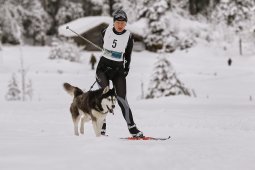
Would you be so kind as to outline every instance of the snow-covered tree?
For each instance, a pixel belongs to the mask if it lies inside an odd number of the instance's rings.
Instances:
[[[154,66],[153,74],[152,74],[146,98],[156,98],[165,96],[178,95],[186,95],[190,96],[191,94],[190,92],[184,85],[177,77],[176,73],[173,68],[173,67],[170,62],[169,62],[165,56],[160,56]]]
[[[13,73],[10,81],[9,81],[7,94],[5,95],[5,99],[9,101],[19,100],[23,100],[24,101],[29,98],[31,100],[32,100],[33,94],[33,90],[32,81],[30,80],[25,84],[24,93],[24,95],[22,91],[24,89],[20,88],[20,87],[16,77],[16,75],[17,74]],[[25,96],[22,96],[23,95]]]
[[[137,20],[138,18],[138,13],[141,5],[141,1],[133,0],[122,0],[122,6],[123,10],[127,13],[128,18],[128,22],[132,22],[131,23]]]
[[[189,48],[194,44],[194,40],[192,36],[183,34],[176,31],[177,30],[174,22],[171,22],[171,15],[174,15],[174,12],[170,10],[172,6],[169,0],[164,0],[148,1],[144,0],[143,3],[138,5],[138,19],[141,18],[147,18],[148,20],[148,30],[146,35],[145,36],[144,40],[146,47],[146,49],[155,52],[172,52],[176,50],[178,48],[182,49]],[[189,34],[191,33],[186,33]]]
[[[29,80],[27,84],[26,83],[25,94],[26,98],[29,98],[30,102],[32,100],[33,96],[33,87],[32,80]]]
[[[109,7],[108,3],[103,3],[102,6],[102,16],[110,16]]]
[[[1,15],[0,16],[0,27],[2,31],[2,41],[3,43],[7,43],[18,44],[19,42],[19,38],[16,33],[18,27],[20,27],[21,23],[21,21],[19,15],[17,11],[17,8],[13,2],[14,1],[3,1],[2,3],[1,1],[0,11]]]
[[[50,17],[50,18],[52,21],[50,25],[49,24],[50,28],[47,33],[50,35],[53,35],[57,33],[57,28],[58,26],[56,18],[56,15],[61,5],[61,2],[63,2],[63,0],[40,0],[44,10],[45,10]]]
[[[10,81],[9,82],[8,87],[8,91],[6,95],[5,96],[6,100],[10,101],[17,100],[21,100],[21,91],[20,91],[16,77],[16,76],[17,75],[13,74]]]
[[[80,62],[80,58],[81,56],[80,51],[81,53],[81,48],[77,46],[75,42],[71,40],[67,41],[58,39],[55,39],[52,44],[52,46],[50,52],[49,59],[63,59],[68,60],[72,62]]]
[[[255,1],[247,0],[224,0],[219,3],[216,7],[211,16],[211,20],[216,23],[218,24],[219,23],[224,22],[226,25],[235,27],[236,31],[242,31],[243,29],[251,27],[254,23],[255,22],[251,19],[254,17]]]
[[[44,38],[45,40],[45,35],[50,26],[51,21],[47,14],[43,9],[41,3],[37,0],[21,0],[17,1],[13,0],[7,0],[9,1],[4,1],[1,3],[0,10],[1,15],[0,16],[0,28],[1,26],[3,32],[3,36],[2,41],[5,43],[11,43],[16,44],[20,43],[19,41],[19,37],[16,37],[16,27],[20,27],[23,35],[34,40],[34,43],[40,41],[38,42],[42,42]]]
[[[43,8],[42,5],[39,0],[20,0],[19,8],[18,8],[22,22],[24,35],[29,38],[32,38],[34,44],[39,43],[40,45],[44,45],[45,44],[46,34],[49,29],[50,29],[51,23],[52,21],[50,17]]]
[[[58,25],[60,25],[64,24],[73,20],[84,16],[84,13],[83,8],[81,3],[77,3],[69,1],[65,1],[65,3],[60,7],[56,16],[56,19],[58,23]]]
[[[148,49],[155,52],[161,49],[163,49],[164,45],[164,40],[167,36],[165,33],[166,27],[166,23],[162,17],[163,16],[164,16],[166,12],[169,8],[168,4],[166,0],[162,0],[150,1],[144,0],[142,5],[139,10],[140,11],[139,16],[139,18],[144,17],[149,19],[149,31],[145,38],[145,42],[147,49]]]
[[[122,3],[123,5],[123,0],[104,0],[104,4],[108,6],[109,11],[107,12],[111,15],[109,16],[112,16],[113,12],[118,9],[122,9],[123,7]]]
[[[177,49],[181,49],[181,50],[189,48],[193,46],[196,42],[196,38],[200,36],[206,37],[204,27],[200,26],[196,23],[195,18],[190,15],[188,11],[188,0],[183,0],[179,1],[175,0],[161,0],[151,1],[145,0],[141,2],[137,2],[137,6],[134,11],[137,11],[137,19],[144,18],[148,21],[148,29],[145,30],[146,34],[144,38],[145,45],[147,50],[155,52],[172,52]],[[182,23],[183,23],[186,19],[188,22],[193,24],[188,24],[183,27]]]
[[[232,49],[234,43],[236,47],[238,43],[239,48],[239,52],[242,56],[242,53],[250,54],[254,54],[254,37],[255,15],[255,0],[224,0],[219,3],[214,10],[211,15],[210,20],[216,28],[221,35],[214,38],[219,40],[225,43],[224,47],[228,45]]]
[[[118,9],[123,9],[123,2],[122,1],[124,0],[114,0],[113,7],[112,5],[113,11],[116,11]]]

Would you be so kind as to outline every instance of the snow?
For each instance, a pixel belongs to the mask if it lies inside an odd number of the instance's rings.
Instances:
[[[145,36],[147,32],[146,31],[148,20],[144,18],[143,18],[139,20],[130,24],[131,23],[128,23],[126,29],[130,31],[135,34],[139,35],[143,37]]]
[[[72,99],[61,87],[65,81],[84,89],[89,89],[95,79],[95,72],[91,70],[89,64],[90,52],[82,52],[81,63],[73,63],[63,60],[48,60],[50,47],[37,47],[25,46],[21,48],[13,46],[4,46],[1,52],[2,59],[0,67],[0,104],[1,108],[0,115],[0,170],[35,170],[56,169],[67,170],[74,169],[79,170],[83,169],[128,170],[138,169],[143,170],[167,169],[176,170],[238,170],[242,169],[249,170],[255,169],[255,149],[254,145],[255,139],[255,117],[254,113],[255,107],[255,58],[251,56],[240,56],[229,48],[227,52],[221,48],[206,44],[197,44],[194,48],[184,51],[177,51],[167,56],[171,62],[178,76],[187,88],[191,88],[195,90],[197,97],[177,96],[146,100],[140,100],[141,90],[141,81],[145,84],[144,90],[146,91],[158,54],[145,51],[132,53],[131,69],[128,78],[128,99],[137,125],[147,136],[164,137],[171,135],[171,139],[167,141],[124,141],[117,138],[122,137],[127,137],[129,134],[119,107],[115,111],[115,115],[109,114],[107,118],[107,132],[109,136],[96,138],[91,124],[85,124],[85,135],[77,137],[73,135],[73,126],[69,110],[69,105]],[[7,86],[13,72],[19,77],[20,57],[21,50],[24,60],[24,66],[27,70],[27,78],[33,81],[34,96],[32,101],[22,102],[8,102],[3,98],[7,92]],[[226,64],[229,57],[234,61],[231,67]],[[98,60],[101,53],[95,53]]]
[[[67,25],[68,26],[72,29],[79,34],[81,34],[103,23],[110,24],[114,23],[113,22],[112,18],[108,16],[88,16],[90,17],[86,17],[80,18],[75,20],[60,26],[58,30],[59,34],[59,35],[63,35],[67,37],[71,37],[75,34],[70,31],[66,30]]]
[[[109,25],[113,24],[113,20],[112,17],[106,16],[88,16],[90,17],[86,17],[80,18],[75,20],[60,26],[58,30],[59,34],[59,35],[63,35],[67,37],[71,37],[75,34],[65,28],[67,27],[68,26],[73,30],[79,34],[83,34],[83,33],[88,31],[93,28],[103,23],[105,23]],[[128,21],[126,29],[134,33],[143,37],[146,33],[147,21],[148,20],[144,18],[132,23],[129,23]]]

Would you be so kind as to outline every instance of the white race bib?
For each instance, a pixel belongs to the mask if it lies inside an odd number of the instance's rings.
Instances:
[[[105,32],[104,39],[104,43],[103,47],[105,50],[104,54],[103,52],[104,57],[105,57],[112,60],[117,61],[123,61],[123,55],[125,52],[128,42],[130,34],[129,30],[128,32],[127,30],[124,34],[118,35],[113,32],[113,27],[109,26],[106,30]]]

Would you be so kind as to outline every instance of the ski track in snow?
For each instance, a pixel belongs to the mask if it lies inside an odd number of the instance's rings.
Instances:
[[[255,85],[255,59],[237,56],[233,57],[233,66],[228,67],[226,57],[222,57],[222,51],[200,46],[190,49],[189,52],[180,51],[170,54],[168,58],[174,66],[178,76],[188,88],[194,88],[198,98],[180,96],[146,100],[140,100],[142,80],[145,84],[145,91],[149,81],[152,67],[156,60],[157,54],[146,52],[134,52],[132,58],[131,69],[128,79],[128,99],[137,125],[147,136],[164,137],[171,135],[171,139],[166,141],[123,141],[118,138],[130,136],[118,106],[115,111],[115,115],[109,114],[107,118],[107,132],[110,137],[95,138],[91,123],[85,125],[85,135],[77,137],[73,135],[73,126],[69,109],[72,98],[64,91],[62,86],[63,82],[68,82],[84,89],[89,89],[95,79],[95,72],[90,70],[90,66],[88,65],[90,53],[84,51],[81,63],[72,63],[61,60],[47,60],[49,47],[32,47],[26,46],[21,48],[25,61],[25,66],[28,70],[27,77],[33,81],[34,97],[32,101],[22,102],[8,102],[3,99],[7,91],[7,86],[13,72],[18,73],[20,63],[19,56],[21,50],[17,47],[4,47],[2,53],[3,58],[0,67],[0,102],[1,106],[0,119],[0,170],[41,170],[50,169],[54,170],[87,169],[99,170],[103,169],[108,170],[153,170],[157,169],[164,170],[255,170],[255,143]],[[249,101],[251,95],[253,100]],[[97,57],[101,54],[96,53]]]

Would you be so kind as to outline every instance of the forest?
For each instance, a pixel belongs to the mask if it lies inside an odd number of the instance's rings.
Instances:
[[[73,20],[83,17],[90,16],[111,16],[114,10],[122,8],[127,12],[130,23],[143,19],[147,19],[147,28],[146,33],[143,38],[147,50],[156,52],[162,50],[169,52],[173,52],[178,47],[182,49],[189,48],[195,44],[197,38],[201,38],[207,41],[213,41],[212,32],[218,31],[220,34],[231,33],[235,36],[241,33],[254,36],[255,0],[154,0],[156,1],[148,0],[137,1],[135,0],[0,0],[0,41],[4,44],[19,44],[21,43],[33,45],[50,45],[51,39],[58,36],[58,27]],[[196,21],[210,25],[204,30],[200,30],[196,32],[189,31],[188,33],[183,33],[181,28],[176,27],[173,18],[179,19],[178,17],[184,18],[191,22]],[[205,32],[203,36],[201,32]]]

